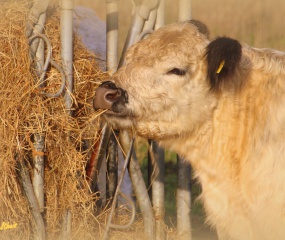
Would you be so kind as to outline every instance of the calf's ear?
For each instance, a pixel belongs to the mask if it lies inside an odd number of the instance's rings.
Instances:
[[[199,32],[203,34],[209,39],[210,37],[210,33],[208,28],[204,23],[200,21],[195,19],[190,19],[192,20],[185,21],[193,25],[197,28]]]
[[[240,62],[242,54],[242,47],[240,43],[236,40],[230,38],[224,37],[220,37],[209,43],[206,50],[206,58],[208,66],[207,67],[207,76],[210,82],[211,90],[221,90],[223,87],[231,85],[237,85],[231,81],[235,81],[234,73],[235,74]]]

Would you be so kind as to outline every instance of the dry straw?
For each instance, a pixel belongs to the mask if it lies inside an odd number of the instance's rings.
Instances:
[[[95,93],[95,89],[106,76],[100,70],[96,61],[96,57],[85,49],[79,40],[75,38],[74,47],[74,73],[75,89],[73,97],[75,113],[73,117],[66,115],[64,98],[46,98],[39,94],[36,75],[31,72],[32,67],[29,57],[29,48],[25,33],[25,28],[31,3],[27,1],[0,1],[0,137],[0,239],[31,239],[33,235],[32,231],[34,222],[27,200],[24,195],[17,173],[17,159],[22,159],[28,168],[31,176],[33,163],[32,158],[35,153],[31,144],[34,133],[41,133],[45,138],[45,183],[44,187],[45,193],[45,208],[44,217],[46,225],[47,239],[58,239],[61,227],[62,215],[66,209],[70,209],[72,216],[72,239],[94,239],[94,231],[100,236],[101,228],[96,216],[94,216],[96,197],[88,191],[88,185],[85,179],[85,167],[93,145],[97,141],[98,115],[92,108],[92,99]],[[49,8],[45,29],[45,33],[51,42],[53,50],[53,59],[60,64],[59,14],[57,6]],[[50,92],[59,87],[61,79],[60,73],[56,69],[50,68],[48,74],[46,91]],[[82,149],[83,142],[87,143],[87,149]]]
[[[92,107],[92,101],[97,86],[109,76],[100,70],[97,56],[87,51],[79,39],[75,35],[74,44],[74,62],[73,66],[74,78],[74,91],[72,97],[75,114],[71,117],[66,113],[64,97],[54,98],[47,98],[40,94],[38,79],[29,56],[29,46],[25,30],[32,1],[26,0],[5,0],[0,2],[0,239],[33,239],[35,234],[33,231],[35,223],[29,203],[24,193],[18,172],[19,166],[19,161],[23,162],[28,170],[31,180],[33,176],[33,156],[45,154],[45,180],[44,185],[45,199],[44,218],[46,230],[46,240],[60,239],[63,217],[68,209],[71,213],[71,239],[77,240],[100,239],[103,235],[104,227],[109,210],[103,209],[99,215],[96,205],[98,195],[90,192],[85,173],[85,169],[91,154],[94,145],[98,139],[100,112],[95,112]],[[52,46],[52,57],[57,63],[61,64],[60,51],[59,8],[55,0],[54,4],[50,5],[47,12],[47,20],[44,31]],[[127,231],[111,231],[110,239],[145,239],[142,221],[138,219]],[[61,74],[54,68],[50,66],[46,78],[45,92],[54,93],[61,86]],[[45,137],[44,152],[37,152],[32,144],[35,133]],[[113,220],[118,224],[124,224],[129,221],[129,215],[119,215]]]

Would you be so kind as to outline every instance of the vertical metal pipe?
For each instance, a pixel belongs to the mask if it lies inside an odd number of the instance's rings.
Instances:
[[[150,194],[152,201],[153,209],[155,220],[155,240],[164,240],[166,237],[164,229],[164,216],[165,212],[164,201],[164,176],[165,172],[164,151],[162,148],[160,148],[156,142],[151,140],[150,143],[149,155],[148,170],[149,174]],[[165,6],[163,2],[161,7],[161,1],[158,1],[155,3],[157,7],[153,9],[149,14],[148,20],[145,23],[142,31],[147,32],[156,28],[161,27],[164,23],[164,15],[163,11]],[[151,6],[147,4],[154,4],[154,2],[151,3],[146,1],[144,7]],[[145,16],[143,8],[139,13],[143,16]],[[158,21],[158,9],[160,9],[160,18]]]
[[[165,208],[164,204],[165,180],[165,163],[164,150],[160,147],[158,145],[155,141],[151,141],[151,149],[154,155],[154,160],[155,160],[153,169],[154,169],[153,175],[154,177],[152,188],[152,200],[154,212],[156,223],[156,240],[164,240],[166,237],[164,223]],[[154,27],[155,31],[156,30],[165,25],[165,0],[160,0],[159,6],[157,10],[156,19]]]
[[[152,207],[146,188],[141,171],[134,152],[131,161],[129,169],[132,182],[133,186],[139,205],[142,215],[143,215],[144,227],[145,232],[149,239],[155,239],[155,220]],[[144,0],[141,5],[138,5],[140,1],[132,1],[135,3],[132,20],[131,26],[129,30],[125,44],[123,49],[119,63],[118,68],[124,64],[124,56],[128,48],[138,40],[138,37],[141,33],[143,29],[146,20],[149,19],[150,12],[158,7],[159,3],[159,0]],[[129,148],[130,140],[129,132],[124,131],[120,131],[120,139],[125,150]]]
[[[73,0],[61,0],[60,23],[60,29],[61,51],[62,63],[63,67],[66,77],[66,91],[64,96],[66,108],[66,112],[69,116],[73,115],[72,107],[73,101],[72,102],[73,86],[73,14],[74,4]],[[62,228],[63,239],[69,239],[71,236],[71,213],[69,209],[66,209],[64,213]]]
[[[35,58],[35,66],[37,71],[37,75],[40,76],[43,70],[44,63],[45,59],[44,48],[44,43],[43,39],[39,38],[37,39],[36,39],[32,42],[30,47],[31,51],[30,50],[31,54],[30,54],[32,58]],[[33,33],[34,34],[42,34],[44,27],[46,19],[46,14],[45,12],[39,16],[38,23],[35,27]],[[42,85],[42,82],[39,84]],[[41,80],[44,81],[44,79]]]
[[[156,240],[163,240],[166,238],[164,222],[165,208],[164,204],[165,180],[165,168],[164,149],[158,146],[157,142],[153,141],[151,141],[150,148],[150,154],[152,161],[153,168],[152,179],[152,202],[155,219],[155,226]]]
[[[160,0],[145,0],[143,1],[133,1],[134,5],[133,14],[131,24],[131,26],[128,32],[127,38],[125,42],[124,46],[119,63],[119,67],[123,65],[124,63],[124,57],[125,53],[130,46],[136,42],[138,37],[141,33],[143,29],[145,22],[149,19],[151,11],[155,10],[158,8]]]
[[[150,31],[154,29],[155,24],[157,16],[157,9],[155,9],[151,11],[148,19],[145,23],[142,31]]]
[[[107,70],[111,76],[117,69],[118,65],[118,9],[118,0],[106,0],[106,10],[107,18],[106,20],[107,24],[107,36],[106,40],[107,54],[106,58],[107,60]],[[124,160],[122,159],[118,159],[118,144],[115,138],[114,133],[110,133],[110,141],[108,146],[108,150],[109,154],[107,164],[107,175],[108,173],[107,182],[107,198],[113,197],[115,193],[115,188],[117,185],[118,171],[117,173],[118,167],[118,160]],[[114,189],[111,189],[113,185]]]
[[[107,70],[112,74],[115,72],[118,66],[118,1],[116,0],[106,0],[107,26]]]
[[[43,31],[44,25],[40,24],[41,21],[37,21],[42,17],[41,15],[45,14],[47,8],[49,4],[49,0],[44,0],[46,1],[40,0],[34,0],[34,2],[29,14],[29,20],[26,27],[26,35],[28,38],[32,36],[33,33],[37,32],[41,33]],[[36,49],[37,48],[31,49],[35,54]]]
[[[178,7],[178,21],[183,21],[190,20],[191,18],[191,0],[179,0]]]
[[[46,10],[50,1],[41,1],[35,0],[30,12],[26,32],[28,38],[34,35],[38,34],[42,34],[44,27],[46,19]],[[34,165],[33,172],[33,177],[32,182],[34,190],[39,206],[40,212],[44,212],[44,154],[37,154],[33,156]],[[42,39],[38,38],[30,42],[30,57],[34,64],[35,72],[39,77],[42,74],[45,57],[44,50],[44,43]],[[44,149],[44,136],[42,132],[38,132],[33,135],[33,143],[36,153],[43,153]],[[36,79],[36,83],[43,87],[44,78],[39,84]],[[42,129],[45,127],[41,125],[39,128]]]
[[[66,209],[63,215],[62,226],[59,238],[60,240],[64,240],[71,239],[71,211],[68,209]]]
[[[123,65],[124,63],[124,56],[127,50],[131,45],[137,41],[137,37],[142,31],[145,21],[139,14],[139,6],[135,6],[134,9],[131,26],[128,32],[127,38],[125,43],[123,49],[120,60],[119,65],[119,67]]]
[[[43,156],[44,148],[44,142],[45,138],[43,134],[41,133],[35,133],[34,136],[33,142],[35,150],[36,153],[43,153],[41,154],[36,154],[32,157],[34,158],[34,171],[33,178],[32,183],[33,181],[33,186],[38,202],[40,211],[44,213],[44,154]]]
[[[34,159],[34,170],[33,179],[32,181],[35,194],[38,200],[39,206],[41,212],[44,212],[44,156],[43,154],[41,155],[35,155],[33,161]],[[36,57],[35,55],[36,63],[37,74],[39,77],[43,70],[44,60],[44,43],[42,39],[38,39],[38,44],[36,52]],[[44,133],[36,133],[35,132],[33,141],[34,147],[37,152],[43,153],[44,151],[44,146],[45,138],[43,134]],[[39,24],[38,33],[42,33],[45,22],[46,17],[46,13],[44,13],[40,15],[39,20]],[[40,86],[43,86],[44,79],[43,78],[41,83],[40,81]],[[45,127],[41,126],[39,126],[43,129]]]
[[[116,138],[114,133],[112,133],[110,137],[108,145],[107,162],[107,187],[106,191],[107,199],[111,200],[114,196],[116,190],[118,175],[118,146]],[[110,201],[110,205],[111,203],[113,201]]]
[[[191,176],[190,165],[183,162],[184,160],[178,156],[177,160],[178,164],[178,184],[176,202],[177,200],[177,230],[179,237],[179,239],[183,240],[183,239],[187,240],[191,239],[191,222],[190,218],[191,200],[191,193],[190,182]],[[178,21],[183,21],[191,19],[191,0],[179,0],[178,11]]]
[[[67,81],[66,92],[64,97],[65,99],[66,108],[67,114],[72,115],[72,108],[73,100],[72,102],[73,84],[73,14],[74,4],[73,0],[61,0],[60,26],[61,51],[62,62]]]
[[[176,197],[177,207],[177,233],[179,237],[179,239],[184,240],[191,240],[191,218],[190,214],[191,206],[191,184],[190,186],[191,178],[191,168],[189,163],[182,159],[178,156],[177,158],[178,170],[178,184]]]
[[[165,0],[160,0],[159,8],[158,8],[157,12],[157,16],[154,29],[156,30],[161,27],[165,25]]]
[[[153,161],[154,163],[153,155],[154,155],[152,151],[151,152],[151,148],[152,140],[148,140],[149,147],[148,154],[147,171],[148,175],[147,173],[147,183],[148,187],[147,185],[148,193],[151,200],[152,198],[152,193],[153,189],[152,191],[153,171]]]

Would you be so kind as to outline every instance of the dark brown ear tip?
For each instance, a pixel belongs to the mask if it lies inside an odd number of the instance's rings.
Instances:
[[[203,34],[208,38],[210,37],[210,32],[208,28],[204,23],[200,21],[195,19],[193,19],[185,21],[197,27],[198,31]]]

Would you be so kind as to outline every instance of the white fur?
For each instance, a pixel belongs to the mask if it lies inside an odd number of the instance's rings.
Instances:
[[[129,117],[126,121],[109,119],[110,124],[132,129],[138,134],[145,137],[155,139],[163,146],[172,149],[189,160],[195,170],[196,175],[202,185],[203,192],[201,196],[207,213],[207,221],[216,228],[220,239],[243,240],[280,240],[285,239],[285,60],[284,53],[266,49],[253,49],[244,45],[242,52],[242,57],[234,80],[242,82],[238,89],[225,88],[219,92],[211,91],[206,72],[205,49],[210,41],[192,25],[184,23],[179,23],[161,29],[132,47],[128,52],[126,58],[126,64],[114,76],[114,80],[117,85],[127,91],[129,95],[129,103],[125,106]],[[179,68],[186,69],[186,73],[183,77],[166,73],[173,68]]]

